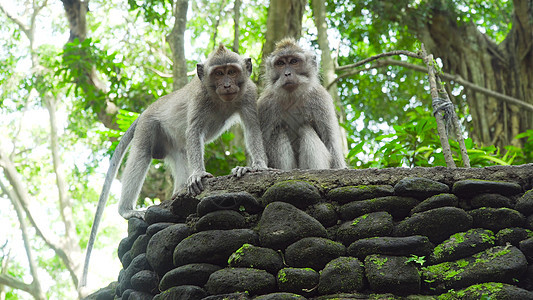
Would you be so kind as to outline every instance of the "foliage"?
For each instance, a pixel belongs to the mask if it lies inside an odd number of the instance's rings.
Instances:
[[[429,111],[420,107],[416,107],[405,114],[409,119],[406,123],[399,125],[393,125],[393,133],[380,135],[374,140],[366,143],[361,142],[349,151],[348,160],[353,167],[399,167],[406,166],[410,167],[421,166],[425,167],[438,166],[446,166],[436,128],[436,121]],[[493,165],[501,165],[522,164],[531,162],[531,149],[533,142],[533,130],[526,131],[515,138],[527,138],[524,148],[508,145],[504,151],[492,145],[479,147],[469,138],[465,139],[465,144],[470,161],[472,167],[481,167]],[[460,149],[457,141],[450,139],[450,146],[452,150],[454,160],[457,166],[462,166],[462,160],[460,154]],[[374,152],[367,152],[368,149],[374,149]],[[453,132],[448,133],[453,137]]]

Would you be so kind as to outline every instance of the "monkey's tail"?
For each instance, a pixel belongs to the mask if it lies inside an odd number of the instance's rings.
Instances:
[[[87,280],[90,257],[95,241],[98,229],[109,194],[112,182],[117,174],[120,164],[133,137],[137,123],[136,119],[122,137],[114,153],[111,158],[103,187],[98,202],[94,220],[93,222],[89,239],[87,246],[85,259],[83,268],[83,272],[78,286],[78,290],[86,286]]]

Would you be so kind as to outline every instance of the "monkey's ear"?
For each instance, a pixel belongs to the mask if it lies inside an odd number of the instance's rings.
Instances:
[[[317,59],[316,55],[311,55],[311,60],[316,67],[318,67]]]
[[[197,65],[197,74],[200,80],[203,80],[204,74],[204,64],[200,63],[199,63]]]
[[[245,65],[246,69],[248,72],[248,76],[251,76],[253,68],[252,63],[252,62],[251,58],[246,58],[244,59],[245,61]]]

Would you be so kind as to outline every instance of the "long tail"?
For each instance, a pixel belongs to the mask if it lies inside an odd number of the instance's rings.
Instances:
[[[86,286],[87,280],[90,257],[95,241],[98,229],[109,194],[112,182],[117,174],[120,164],[133,137],[137,123],[136,119],[122,137],[110,161],[110,163],[102,191],[100,195],[89,239],[87,246],[85,260],[83,268],[83,272],[79,284],[79,288]]]

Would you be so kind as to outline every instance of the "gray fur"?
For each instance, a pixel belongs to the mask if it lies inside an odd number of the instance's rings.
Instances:
[[[293,39],[284,39],[278,43],[273,53],[266,59],[264,79],[266,83],[265,89],[258,99],[258,110],[265,148],[269,167],[281,169],[333,169],[346,168],[342,148],[340,130],[336,116],[332,97],[320,83],[316,58],[314,54],[299,47]]]
[[[99,224],[109,193],[110,187],[130,142],[131,148],[122,179],[122,190],[119,206],[119,214],[126,219],[134,217],[144,218],[144,211],[134,211],[134,205],[138,197],[152,158],[163,159],[171,168],[174,180],[174,196],[182,187],[187,186],[189,194],[196,195],[203,190],[202,179],[213,176],[206,172],[204,162],[204,145],[215,139],[237,122],[243,122],[247,150],[251,157],[251,167],[235,167],[231,173],[240,178],[244,173],[267,169],[265,156],[256,108],[257,88],[249,77],[251,73],[251,62],[221,46],[210,55],[205,63],[197,65],[198,76],[181,89],[161,98],[148,107],[131,126],[122,138],[112,158],[98,205],[87,249],[85,263],[80,283],[80,288],[86,285],[89,260]],[[225,77],[223,86],[213,81],[210,75],[214,69],[221,66],[234,67],[240,71],[240,75],[232,81],[232,87],[227,87],[228,81]],[[234,98],[224,100],[218,90],[230,89],[238,90]]]

